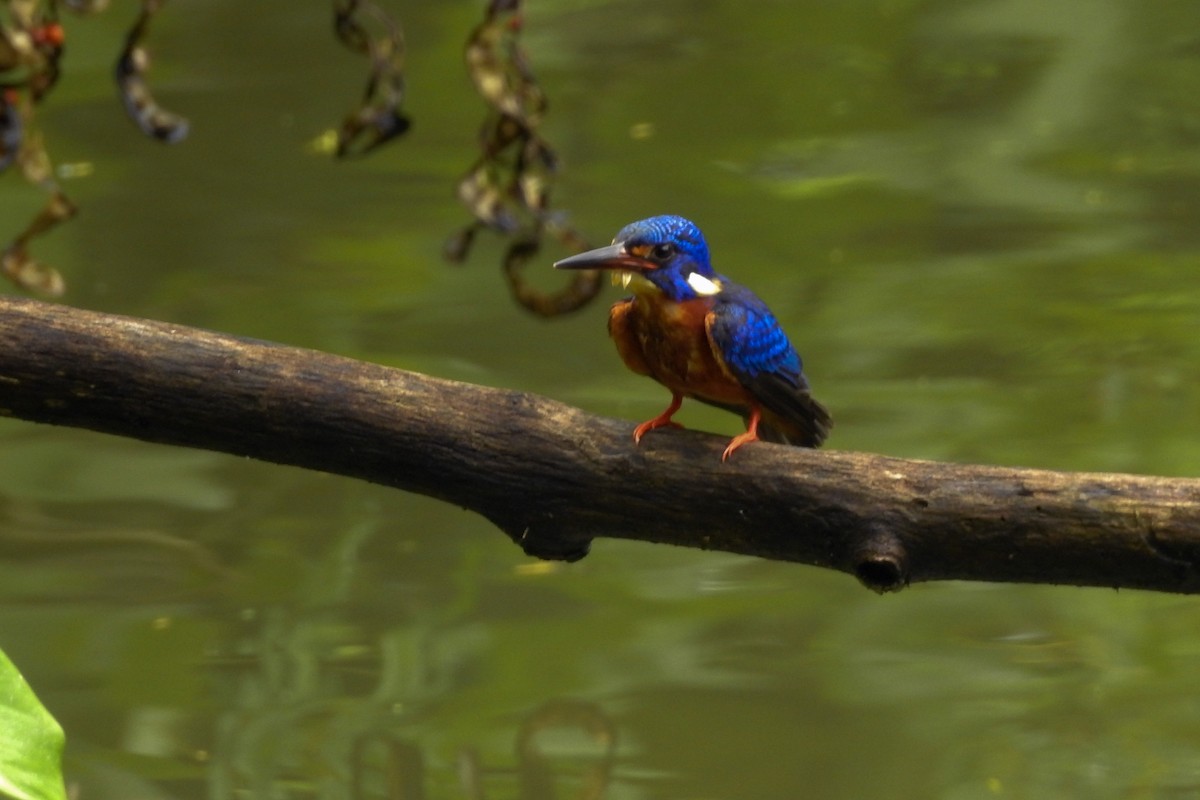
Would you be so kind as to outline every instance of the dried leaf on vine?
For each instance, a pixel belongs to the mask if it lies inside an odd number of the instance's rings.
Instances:
[[[402,29],[398,23],[371,0],[335,0],[334,27],[336,36],[350,50],[367,56],[370,62],[370,70],[360,105],[345,117],[336,135],[333,152],[339,157],[361,156],[402,135],[411,127],[411,121],[401,110],[406,88],[404,66],[406,47]],[[364,17],[370,17],[381,32],[373,37],[364,25]]]
[[[46,232],[75,214],[77,209],[65,195],[56,190],[51,195],[46,205],[30,224],[0,255],[0,271],[17,286],[48,296],[59,296],[65,291],[65,283],[58,271],[34,259],[27,250],[31,239]]]
[[[165,0],[144,0],[138,19],[127,35],[125,45],[115,67],[115,76],[121,98],[128,116],[143,133],[159,141],[171,144],[179,142],[187,136],[189,129],[189,122],[179,115],[162,108],[152,94],[144,76],[149,66],[149,55],[142,43],[148,33],[151,18],[160,10]]]

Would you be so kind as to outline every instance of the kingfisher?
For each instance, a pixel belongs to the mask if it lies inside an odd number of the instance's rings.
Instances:
[[[828,409],[813,398],[799,356],[767,305],[754,292],[714,271],[704,236],[694,223],[677,215],[660,215],[632,223],[621,229],[611,245],[571,256],[553,264],[558,269],[598,269],[614,271],[614,281],[634,293],[612,305],[607,328],[624,363],[633,372],[653,378],[673,393],[667,410],[634,428],[633,437],[637,444],[647,432],[664,427],[681,427],[671,419],[686,397],[739,414],[746,421],[746,431],[734,437],[722,453],[724,462],[741,446],[759,439],[808,447],[820,447],[833,425]]]

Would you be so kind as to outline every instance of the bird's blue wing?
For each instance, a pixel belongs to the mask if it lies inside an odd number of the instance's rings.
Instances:
[[[710,344],[718,358],[735,379],[748,388],[766,375],[798,388],[806,387],[801,360],[772,313],[758,297],[747,290],[727,285],[725,291],[708,316],[706,324]]]
[[[832,423],[826,409],[811,396],[808,383],[803,373],[801,360],[774,316],[762,300],[748,290],[726,283],[726,288],[706,318],[706,328],[710,345],[718,360],[729,373],[774,420],[785,440],[806,446],[817,446],[824,440]]]

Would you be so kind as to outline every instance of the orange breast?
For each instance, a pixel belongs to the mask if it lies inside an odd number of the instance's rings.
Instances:
[[[674,392],[704,400],[729,405],[747,405],[751,399],[745,390],[727,374],[714,355],[706,330],[705,320],[712,307],[712,298],[699,298],[682,302],[667,301],[662,295],[644,293],[613,305],[610,315],[609,329],[622,359],[633,372],[650,376]]]

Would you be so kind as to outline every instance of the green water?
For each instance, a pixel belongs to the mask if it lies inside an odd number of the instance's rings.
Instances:
[[[522,725],[536,724],[568,798],[602,749],[579,721],[548,724],[545,703],[568,704],[617,731],[610,798],[1178,798],[1200,796],[1200,605],[1190,598],[1067,588],[945,583],[875,597],[844,574],[604,539],[582,563],[541,569],[485,522],[455,508],[341,478],[6,420],[0,427],[0,643],[68,732],[67,779],[84,800],[140,798],[390,796],[462,798],[458,762],[473,751],[489,798],[519,796],[514,745]],[[1174,475],[1200,474],[1200,234],[1200,7],[1188,0],[742,2],[530,1],[524,41],[551,103],[544,130],[564,161],[555,200],[596,243],[643,215],[682,212],[704,227],[718,267],[767,298],[802,353],[817,393],[838,419],[831,447],[954,461]],[[603,330],[613,290],[569,320],[537,321],[512,304],[499,274],[500,242],[486,235],[463,267],[441,262],[443,240],[466,220],[452,187],[469,164],[482,111],[460,62],[479,3],[389,3],[408,31],[411,134],[368,160],[335,164],[305,146],[346,111],[363,81],[362,64],[333,41],[326,2],[212,0],[170,4],[154,25],[154,81],[163,102],[192,118],[192,138],[172,149],[141,139],[121,115],[106,78],[131,8],[67,22],[69,48],[62,84],[40,116],[55,161],[93,166],[91,175],[63,183],[82,214],[37,246],[68,278],[67,303],[301,345],[464,380],[539,392],[596,412],[640,422],[665,406],[666,391],[624,371]],[[10,174],[0,186],[0,220],[15,233],[42,200]],[[685,407],[684,424],[732,436],[739,421],[717,411]]]

